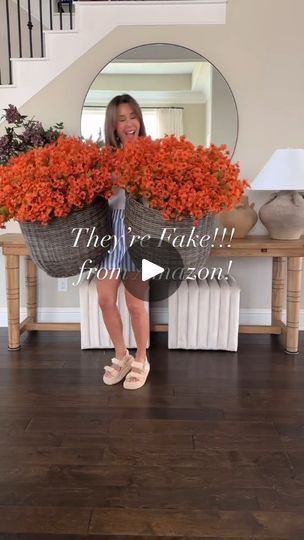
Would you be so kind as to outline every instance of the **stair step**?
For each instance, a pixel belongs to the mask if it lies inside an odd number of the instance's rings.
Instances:
[[[162,2],[155,0],[138,0],[114,1],[109,2],[81,1],[75,3],[75,30],[48,30],[44,31],[45,39],[45,57],[25,58],[13,58],[12,63],[13,85],[0,85],[0,110],[7,107],[8,103],[13,103],[19,108],[43,88],[67,69],[79,58],[86,53],[115,29],[120,26],[156,26],[177,25],[182,26],[212,24],[224,24],[225,20],[227,0],[177,0]]]

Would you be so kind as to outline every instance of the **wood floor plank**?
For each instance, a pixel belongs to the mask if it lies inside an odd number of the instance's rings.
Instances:
[[[2,533],[2,535],[0,531],[0,540],[87,540],[90,538],[86,535],[70,534],[34,533]],[[95,540],[99,537],[96,535]]]
[[[283,489],[284,484],[289,481],[291,487],[291,476],[288,469],[278,469],[266,470],[249,467],[227,469],[223,468],[209,468],[205,471],[199,468],[191,467],[174,467],[168,468],[157,466],[141,467],[131,472],[129,467],[117,466],[61,465],[53,465],[49,466],[17,463],[13,466],[6,463],[0,470],[1,482],[16,484],[23,483],[56,486],[61,489],[63,486],[85,488],[99,486],[117,486],[126,487],[132,484],[140,488],[164,489],[168,486],[176,488],[218,489],[220,493],[224,488],[229,492],[233,489],[245,489],[271,487],[275,484],[279,489]],[[299,480],[299,485],[303,487],[304,482]]]
[[[240,408],[231,410],[215,408],[204,407],[200,409],[182,408],[167,408],[163,407],[143,408],[134,407],[122,408],[107,408],[104,398],[96,397],[95,402],[92,399],[89,406],[84,398],[71,397],[69,402],[53,401],[50,413],[50,399],[39,401],[39,409],[36,402],[24,401],[18,404],[15,402],[10,404],[2,402],[0,415],[6,422],[8,417],[16,418],[23,417],[30,420],[33,416],[38,417],[44,417],[52,415],[72,416],[83,413],[85,405],[86,414],[91,415],[96,415],[96,409],[103,407],[103,412],[102,417],[105,419],[137,419],[187,420],[191,421],[198,420],[204,421],[213,420],[226,420],[231,422],[236,421],[285,423],[290,421],[290,411],[278,409],[260,410],[256,410]],[[302,423],[304,415],[302,410],[293,409],[292,414],[293,422]]]
[[[273,422],[246,422],[242,421],[236,422],[227,422],[208,423],[204,432],[198,432],[194,433],[194,447],[198,449],[201,448],[223,448],[231,450],[243,450],[258,449],[265,446],[269,449],[276,450],[283,450],[283,445],[280,437],[274,427]]]
[[[59,359],[55,360],[51,354],[49,359],[44,357],[40,357],[38,362],[37,358],[29,357],[24,361],[19,358],[11,358],[6,362],[0,362],[0,373],[4,373],[4,370],[8,370],[8,372],[12,369],[25,370],[29,370],[36,369],[34,370],[47,369],[62,369],[65,365],[65,359]]]
[[[156,449],[146,448],[144,452],[140,449],[131,448],[124,446],[116,446],[110,442],[105,448],[103,452],[103,462],[114,465],[128,465],[132,467],[144,466],[148,466],[152,463],[156,466],[179,467],[200,467],[206,470],[209,468],[230,469],[233,467],[249,467],[269,469],[275,468],[290,471],[290,463],[287,456],[284,452],[279,452],[263,449],[239,451],[227,451],[223,449],[198,449],[192,450],[177,448]]]
[[[31,432],[16,430],[8,430],[1,430],[0,435],[0,447],[2,446],[11,448],[23,446],[29,446],[33,447],[42,446],[60,446],[63,440],[63,435],[50,432]]]
[[[304,449],[299,451],[297,451],[293,449],[289,450],[288,450],[287,454],[290,461],[292,467],[293,467],[295,475],[304,474]]]
[[[289,421],[283,422],[275,422],[275,427],[279,435],[284,442],[289,443],[295,443],[300,440],[304,440],[304,414],[302,422],[295,422],[294,419],[289,419]]]
[[[112,407],[107,409],[109,416],[112,419],[116,418],[121,419],[150,419],[173,420],[199,420],[203,421],[214,420],[224,420],[225,418],[224,411],[218,408],[205,407],[203,408],[186,408],[178,407],[180,408],[157,407],[135,407],[119,408]]]
[[[235,488],[231,486],[228,491],[226,486],[213,488],[203,487],[151,487],[133,485],[127,486],[111,486],[89,485],[85,487],[60,485],[62,486],[43,485],[37,483],[10,483],[0,483],[0,505],[15,506],[19,505],[47,507],[55,503],[60,507],[92,507],[129,508],[172,509],[183,510],[187,509],[218,510],[259,510],[260,507],[256,492],[253,488]]]
[[[103,434],[108,432],[109,425],[109,421],[107,420],[99,414],[89,415],[84,412],[83,413],[71,415],[56,415],[46,414],[42,417],[33,417],[26,428],[26,432],[34,432],[55,431],[56,433],[67,432],[88,433]]]
[[[87,407],[94,407],[97,411],[107,406],[108,399],[105,395],[101,395],[100,386],[96,390],[96,394],[94,394],[94,389],[90,395],[86,395],[80,391],[79,387],[72,392],[66,391],[64,387],[60,389],[60,394],[58,394],[58,389],[51,394],[44,394],[42,389],[35,392],[28,392],[19,388],[16,394],[16,390],[6,389],[0,391],[0,406],[3,411],[3,406],[24,407],[28,405],[34,406],[38,409],[41,407],[47,408],[52,411],[50,404],[54,402],[56,409],[64,408],[68,406],[71,408],[77,408],[82,407],[82,411]]]
[[[233,397],[222,395],[215,395],[211,396],[203,393],[193,394],[157,397],[150,394],[147,398],[151,407],[190,408],[212,408],[230,411],[242,407],[243,409],[254,410],[267,411],[268,409],[273,410],[276,406],[276,399],[272,399],[269,395],[262,398],[254,395],[246,396],[242,399],[235,393]],[[124,394],[120,395],[109,395],[108,407],[118,407],[119,403],[123,407],[135,407],[146,406],[145,396],[133,393],[131,397]],[[291,400],[292,391],[288,395],[282,398],[279,403],[280,408],[284,409],[290,412],[294,409],[300,410],[304,413],[304,392],[295,395],[295,401]]]
[[[80,447],[84,445],[94,448],[95,447],[104,448],[110,444],[115,447],[125,447],[137,449],[156,448],[168,448],[177,447],[183,449],[193,449],[193,440],[191,434],[174,434],[167,438],[164,438],[162,434],[146,434],[140,437],[136,435],[127,437],[127,440],[125,436],[112,436],[107,434],[103,435],[88,433],[85,434],[85,438],[80,438],[78,432],[67,433],[63,436],[61,446],[76,446]]]
[[[31,416],[25,416],[21,415],[17,417],[13,418],[8,415],[9,416],[3,417],[3,415],[0,419],[0,432],[3,430],[12,430],[16,429],[18,430],[19,428],[25,430],[29,424],[31,420]]]
[[[19,445],[12,448],[4,445],[0,446],[0,465],[8,467],[13,463],[32,464],[38,465],[63,464],[100,464],[104,462],[103,458],[104,450],[99,448],[90,448],[84,447],[80,448],[72,447],[34,446],[29,446]]]
[[[304,415],[303,410],[299,410],[295,408],[291,411],[287,409],[275,408],[265,409],[255,409],[241,408],[235,407],[237,408],[225,409],[224,415],[224,419],[231,421],[249,421],[247,422],[256,421],[264,421],[268,422],[271,421],[281,423],[283,423],[290,419],[291,415],[294,421],[302,421]]]
[[[260,510],[277,512],[286,511],[298,511],[304,513],[304,483],[299,483],[295,480],[278,483],[276,481],[274,486],[266,488],[255,488],[255,492]],[[303,537],[304,535],[304,529],[303,531]]]
[[[130,538],[136,538],[136,540],[151,540],[151,535],[142,535],[130,536],[129,534],[125,535],[116,535],[100,534],[88,535],[50,534],[21,533],[13,534],[7,533],[3,535],[0,532],[0,540],[110,540],[130,540]],[[244,537],[239,536],[235,537],[219,537],[201,536],[173,536],[153,535],[153,538],[157,538],[157,540],[258,540],[258,537],[249,536]],[[290,538],[279,536],[268,536],[266,540],[291,540]]]
[[[222,490],[224,487],[228,490],[235,488],[271,487],[275,484],[279,486],[286,482],[291,481],[293,475],[287,467],[270,467],[266,468],[246,466],[215,467],[209,466],[206,470],[199,467],[170,467],[150,465],[130,469],[130,466],[112,465],[77,465],[61,464],[41,465],[15,462],[10,464],[6,462],[0,466],[0,477],[2,482],[42,484],[61,487],[119,486],[126,487],[132,485],[140,487],[146,487],[163,489],[167,486],[179,488],[209,488]],[[299,484],[304,485],[304,482],[299,480]]]
[[[214,389],[211,393],[209,388],[195,389],[191,387],[182,387],[183,391],[179,393],[175,386],[175,397],[185,401],[185,403],[191,399],[195,400],[205,406],[208,402],[210,407],[217,407],[223,409],[228,412],[232,410],[241,408],[247,410],[251,409],[258,412],[281,411],[290,412],[290,408],[303,412],[304,406],[304,388],[289,389],[287,390],[270,386],[266,389],[261,390],[255,388],[251,389],[241,388],[236,395],[235,389],[216,389],[216,383]],[[279,403],[275,391],[279,392],[281,397]]]
[[[109,431],[110,434],[128,434],[132,435],[136,434],[141,435],[147,433],[163,434],[170,433],[203,433],[204,435],[217,434],[220,436],[233,435],[242,435],[250,433],[260,436],[279,439],[275,428],[272,422],[252,422],[249,426],[247,422],[234,422],[230,421],[216,422],[189,420],[185,421],[157,419],[159,420],[141,419],[115,419],[110,422]]]
[[[18,405],[13,403],[10,405],[3,403],[0,415],[7,421],[7,417],[16,418],[26,416],[29,420],[33,417],[40,418],[44,418],[48,416],[57,416],[59,415],[64,417],[84,414],[84,405],[86,415],[96,416],[96,411],[102,407],[102,417],[104,420],[123,419],[135,419],[190,420],[200,420],[204,421],[213,420],[224,420],[225,416],[223,411],[219,409],[206,408],[200,409],[188,409],[176,408],[172,409],[160,408],[151,408],[147,407],[143,408],[114,408],[108,409],[104,403],[97,397],[95,401],[91,400],[90,405],[83,403],[83,399],[71,398],[72,403],[62,403],[53,400],[51,410],[50,407],[50,400],[44,400],[43,404],[39,401],[39,409],[36,403],[30,403],[26,401]],[[273,421],[269,417],[266,421]]]
[[[0,527],[1,533],[10,532],[19,533],[51,533],[55,534],[62,533],[71,533],[82,534],[87,533],[92,510],[83,508],[70,508],[66,507],[62,508],[54,507],[30,507],[24,506],[20,507],[8,506],[0,506]]]
[[[269,536],[294,536],[304,532],[304,514],[299,512],[282,512],[278,513],[266,512],[210,512],[194,510],[181,511],[169,510],[146,510],[138,509],[134,510],[114,509],[102,509],[96,508],[93,512],[89,533],[116,534],[126,534],[131,528],[134,532],[134,536],[141,535],[174,535],[179,536],[188,535],[202,537],[202,532],[207,536],[216,538],[220,536],[226,538],[232,535],[249,537],[253,536],[257,538],[269,538]]]

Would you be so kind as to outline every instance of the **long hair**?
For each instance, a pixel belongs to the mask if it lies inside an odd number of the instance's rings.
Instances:
[[[116,128],[118,120],[118,108],[120,104],[129,104],[133,112],[140,123],[139,136],[146,136],[146,132],[143,120],[142,112],[140,107],[136,100],[128,94],[121,94],[123,95],[118,95],[112,99],[108,105],[106,110],[105,121],[105,143],[115,148],[119,148],[122,145],[117,135]]]

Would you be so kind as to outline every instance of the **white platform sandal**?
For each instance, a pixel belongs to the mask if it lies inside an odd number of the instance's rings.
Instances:
[[[131,369],[134,358],[127,349],[127,351],[125,355],[122,360],[119,360],[115,357],[111,359],[112,365],[104,367],[106,373],[104,374],[103,378],[103,382],[107,385],[113,385],[119,383],[127,374]],[[116,369],[113,365],[117,366],[121,369]],[[109,375],[106,374],[109,373]]]
[[[131,365],[132,370],[128,374],[123,384],[124,389],[133,390],[138,389],[144,385],[148,376],[150,369],[150,365],[146,357],[145,363],[139,362],[134,360]],[[139,372],[133,371],[133,367],[141,371]],[[130,380],[135,379],[137,380]]]

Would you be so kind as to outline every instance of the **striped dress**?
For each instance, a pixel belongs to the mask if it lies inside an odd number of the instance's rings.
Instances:
[[[109,201],[110,212],[112,227],[112,234],[115,235],[118,242],[115,249],[111,248],[111,253],[108,253],[101,264],[101,268],[110,270],[115,269],[119,269],[123,271],[134,272],[139,272],[131,258],[126,245],[124,220],[125,210],[125,191],[122,189],[118,189]]]

